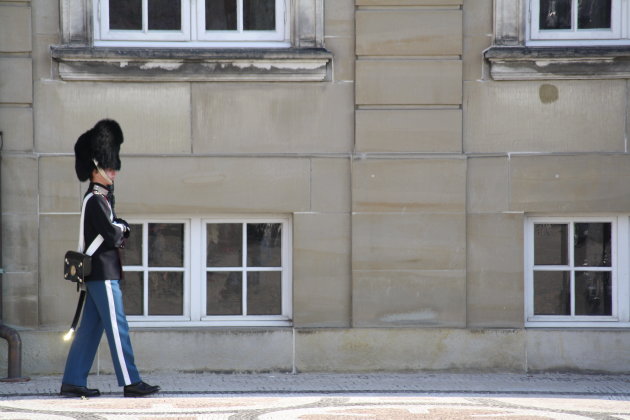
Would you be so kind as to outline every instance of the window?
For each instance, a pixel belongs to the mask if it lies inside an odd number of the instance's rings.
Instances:
[[[600,218],[589,217],[564,219],[558,218],[532,218],[527,221],[526,241],[526,296],[527,324],[533,326],[547,326],[551,323],[559,323],[566,326],[568,322],[580,326],[628,323],[628,309],[630,298],[628,291],[628,243],[629,231],[628,216],[622,217]]]
[[[123,251],[125,278],[121,283],[123,291],[125,309],[132,326],[213,325],[246,325],[275,326],[290,325],[291,305],[290,260],[289,256],[290,242],[289,220],[281,218],[266,219],[198,219],[138,221],[130,222],[132,234]]]
[[[95,0],[94,8],[99,12],[94,14],[94,43],[98,46],[116,45],[121,46],[214,46],[218,47],[245,46],[284,47],[290,46],[290,35],[287,26],[289,9],[287,0]]]
[[[627,43],[630,39],[628,32],[629,17],[628,0],[530,0],[529,19],[529,45],[611,45]]]

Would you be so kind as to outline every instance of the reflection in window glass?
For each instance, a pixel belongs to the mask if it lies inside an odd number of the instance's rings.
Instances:
[[[240,223],[219,223],[215,224],[207,224],[206,230],[207,252],[207,267],[238,267],[242,266],[243,241],[242,236],[243,225]]]
[[[534,274],[534,315],[571,315],[570,276],[568,272],[556,271],[536,271]]]
[[[612,284],[610,272],[592,272],[586,271],[584,272],[576,272],[575,277],[575,300],[576,298],[575,309],[576,315],[612,315]]]
[[[540,8],[539,21],[540,29],[543,30],[571,29],[572,25],[572,9],[571,0],[540,0]]]
[[[181,0],[148,0],[148,30],[181,30]]]
[[[144,294],[143,277],[143,272],[125,272],[125,278],[119,282],[123,296],[124,308],[126,315],[143,315],[143,298]]]
[[[578,29],[611,29],[611,22],[612,0],[578,0]]]
[[[281,254],[282,244],[282,225],[278,223],[262,223],[258,224],[247,224],[247,265],[250,267],[280,267],[282,264]]]
[[[237,30],[237,7],[236,0],[205,0],[205,14],[206,30],[210,31],[215,30]]]
[[[109,28],[115,30],[142,30],[142,0],[109,0]]]
[[[125,247],[121,249],[121,257],[123,265],[134,266],[139,266],[143,264],[142,259],[143,224],[130,224],[131,233],[125,242]]]
[[[183,315],[183,298],[184,294],[183,273],[179,272],[149,272],[149,287],[148,291],[149,297],[149,315]]]
[[[534,265],[568,265],[568,224],[535,224],[534,229]]]
[[[206,304],[206,315],[242,315],[242,272],[207,272],[207,278],[206,291],[207,295]]]
[[[611,223],[575,223],[574,244],[574,264],[577,268],[579,266],[588,267],[611,267]]]
[[[275,7],[275,0],[243,0],[243,30],[275,30],[276,25],[275,20],[275,16],[276,12]]]
[[[282,308],[281,272],[248,272],[247,305],[249,315],[277,315],[281,314]]]
[[[150,267],[183,267],[184,263],[184,225],[173,223],[150,223],[148,226],[149,242],[148,255]]]

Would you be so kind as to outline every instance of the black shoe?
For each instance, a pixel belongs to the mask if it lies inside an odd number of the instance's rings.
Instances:
[[[160,390],[160,386],[152,386],[142,381],[124,387],[124,397],[141,397],[156,393]]]
[[[62,384],[61,388],[60,395],[68,397],[94,397],[102,395],[98,389],[89,389],[84,386],[78,386],[67,384]]]

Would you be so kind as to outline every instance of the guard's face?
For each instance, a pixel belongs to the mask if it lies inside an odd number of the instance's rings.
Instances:
[[[104,171],[111,180],[114,181],[117,174],[117,171],[112,169],[104,169]]]

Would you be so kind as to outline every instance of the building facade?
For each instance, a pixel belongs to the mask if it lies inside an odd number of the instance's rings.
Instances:
[[[76,247],[81,198],[87,186],[75,180],[73,146],[78,136],[103,118],[115,118],[123,127],[122,170],[116,180],[117,213],[131,223],[133,234],[123,253],[125,302],[139,369],[146,371],[409,371],[413,370],[574,371],[630,372],[630,159],[627,142],[630,65],[630,0],[309,0],[231,1],[1,0],[0,5],[0,93],[3,321],[21,332],[25,375],[61,373],[69,345],[62,341],[78,299],[73,285],[62,279],[63,252]],[[93,370],[111,372],[110,356],[104,346]]]

